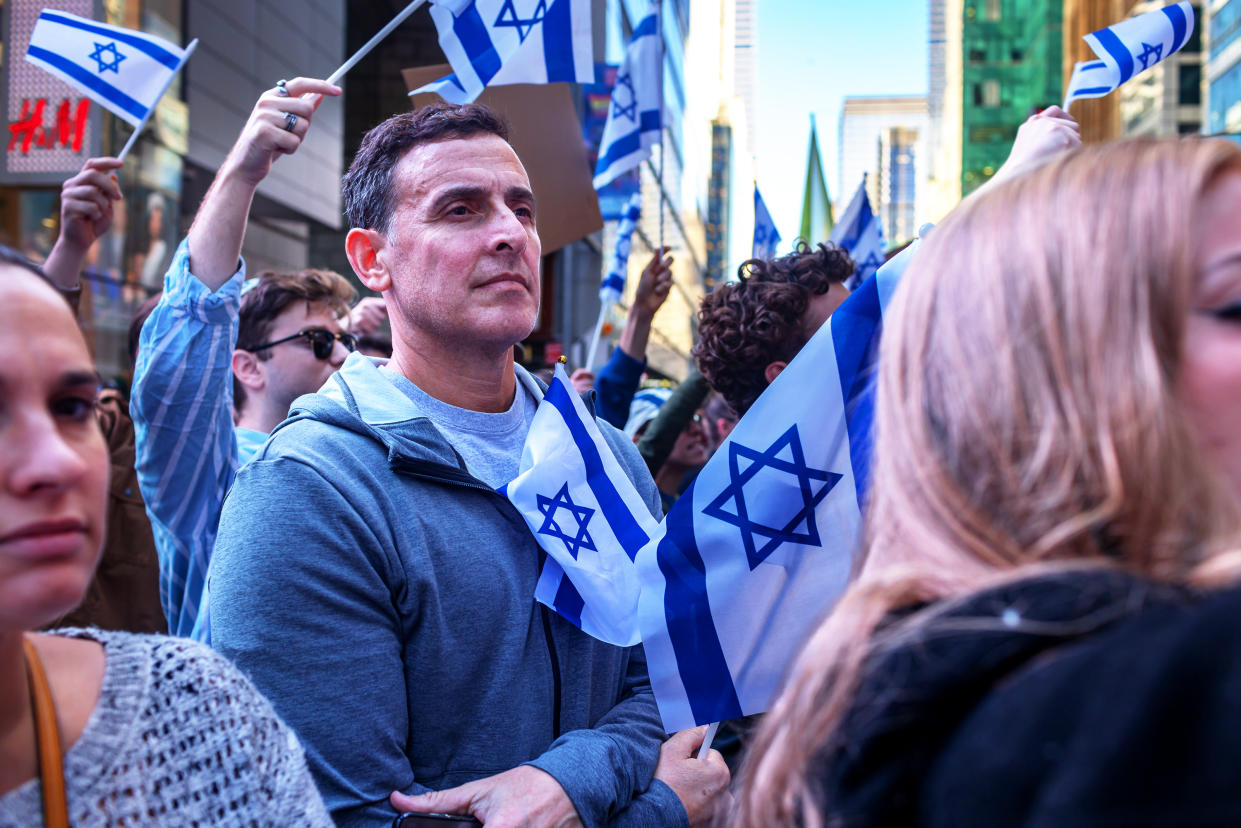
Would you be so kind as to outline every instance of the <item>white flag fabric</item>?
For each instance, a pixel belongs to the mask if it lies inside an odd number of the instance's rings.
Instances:
[[[634,168],[651,155],[651,148],[659,143],[662,126],[662,53],[657,16],[660,8],[657,3],[654,8],[636,27],[617,75],[602,139],[593,183],[596,189],[603,187],[622,173]]]
[[[830,241],[846,249],[854,261],[855,270],[845,285],[852,291],[878,270],[885,260],[884,240],[878,218],[874,215],[866,189],[865,176],[842,217],[832,230]]]
[[[639,642],[637,614],[639,584],[634,559],[659,526],[640,495],[619,464],[578,394],[573,391],[563,365],[557,364],[553,380],[534,415],[516,479],[500,490],[524,517],[533,534],[548,556],[534,596],[589,635],[615,645],[630,646]]]
[[[63,12],[47,9],[40,13],[31,35],[25,58],[78,89],[84,94],[136,127],[144,123],[193,49],[196,41],[184,50],[168,41],[140,32],[104,24]]]
[[[844,302],[752,406],[665,518],[659,534],[637,556],[642,584],[639,617],[650,677],[665,727],[669,732],[766,711],[790,663],[849,583],[861,522],[860,508],[869,470],[873,400],[873,373],[883,312],[905,266],[917,247],[916,243],[889,262]]]
[[[632,237],[641,214],[641,192],[634,192],[625,208],[618,225],[616,243],[612,263],[601,284],[600,295],[601,304],[606,307],[619,301],[624,291],[632,242]]]
[[[774,258],[781,237],[755,183],[754,192],[754,228],[752,254],[752,258],[766,260]]]
[[[1066,111],[1075,99],[1102,97],[1185,46],[1194,30],[1195,18],[1192,5],[1183,1],[1128,19],[1083,36],[1099,60],[1077,63],[1070,79],[1063,107]]]
[[[440,41],[454,73],[410,93],[435,92],[451,103],[464,104],[473,102],[486,86],[526,83],[539,84],[562,82],[593,83],[595,78],[590,0],[432,0],[431,13]]]

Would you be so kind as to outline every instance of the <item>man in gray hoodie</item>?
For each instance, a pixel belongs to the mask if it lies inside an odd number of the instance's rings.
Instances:
[[[344,181],[350,261],[364,285],[384,295],[392,327],[394,356],[386,364],[354,353],[320,393],[299,398],[287,419],[237,478],[224,509],[210,574],[211,641],[247,673],[301,737],[321,791],[338,824],[379,825],[392,820],[393,808],[471,813],[488,824],[682,825],[710,818],[729,777],[717,754],[705,763],[689,758],[694,734],[682,734],[665,744],[641,648],[622,649],[592,639],[532,599],[544,556],[515,508],[495,488],[513,480],[542,387],[513,360],[513,346],[534,329],[540,297],[540,246],[530,183],[500,118],[484,107],[443,105],[393,117],[368,133]],[[599,428],[655,515],[660,506],[654,484],[630,441],[601,420]]]

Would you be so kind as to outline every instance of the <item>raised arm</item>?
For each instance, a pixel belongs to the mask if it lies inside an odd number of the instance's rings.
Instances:
[[[45,273],[52,282],[63,291],[75,291],[80,285],[80,273],[89,249],[110,227],[113,217],[113,203],[122,198],[115,172],[123,164],[115,157],[88,158],[80,172],[63,183],[61,193],[60,232],[56,242],[43,267]]]
[[[249,211],[255,192],[279,156],[295,152],[306,135],[313,115],[324,95],[340,95],[341,89],[322,80],[297,78],[280,87],[266,92],[259,98],[238,140],[221,166],[197,214],[188,235],[191,254],[190,271],[212,291],[216,290],[237,271]],[[287,96],[280,94],[281,89],[287,91]]]
[[[595,383],[597,396],[596,411],[599,416],[618,428],[623,428],[628,417],[628,411],[646,365],[646,352],[653,318],[667,298],[672,284],[671,257],[667,255],[668,247],[654,252],[637,283],[634,300],[629,310],[619,342],[609,361],[600,372]]]

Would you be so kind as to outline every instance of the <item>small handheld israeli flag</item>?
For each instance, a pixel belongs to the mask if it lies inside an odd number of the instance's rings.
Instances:
[[[637,558],[642,587],[639,615],[650,677],[665,728],[671,731],[766,711],[790,663],[849,583],[861,522],[861,506],[869,469],[873,402],[873,373],[884,310],[916,243],[870,278],[837,310],[753,405],[666,516],[659,533]]]
[[[71,85],[135,127],[143,125],[197,44],[197,39],[183,49],[160,38],[136,31],[100,23],[64,12],[44,8],[36,20],[25,58]]]
[[[1196,21],[1190,2],[1183,1],[1133,17],[1084,36],[1098,61],[1077,62],[1067,88],[1063,107],[1066,111],[1076,99],[1102,97],[1140,73],[1183,48],[1192,34]]]
[[[774,257],[781,237],[755,183],[754,192],[754,230],[752,254],[752,258],[766,260]]]
[[[431,14],[439,35],[439,42],[453,69],[454,73],[409,93],[435,92],[447,101],[458,104],[472,103],[486,86],[524,83],[541,84],[561,82],[593,83],[595,78],[590,0],[431,0]]]
[[[845,285],[853,291],[878,270],[885,260],[884,243],[881,226],[871,207],[866,189],[865,175],[858,189],[839,222],[835,224],[829,240],[847,250],[854,261],[855,271]]]
[[[557,364],[553,380],[535,414],[522,455],[518,477],[500,491],[513,503],[548,556],[534,597],[595,638],[623,647],[639,643],[637,613],[639,583],[634,558],[657,530],[657,522],[613,454],[578,394],[574,392],[562,365]]]
[[[657,16],[660,8],[657,3],[653,10],[637,24],[618,73],[603,134],[594,179],[594,186],[597,190],[650,156],[652,147],[659,143],[662,126],[662,53]]]
[[[601,304],[606,307],[619,301],[624,291],[632,242],[632,237],[641,214],[641,192],[634,192],[625,208],[618,225],[615,250],[612,263],[601,284],[600,295]]]

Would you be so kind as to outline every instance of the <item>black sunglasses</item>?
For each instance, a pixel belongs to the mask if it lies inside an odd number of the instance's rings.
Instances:
[[[357,344],[357,339],[352,333],[335,333],[323,328],[308,328],[286,337],[244,349],[250,352],[256,352],[280,344],[300,338],[306,338],[310,341],[314,355],[317,359],[326,360],[330,358],[336,341],[339,340],[346,350],[352,352],[356,350]]]

